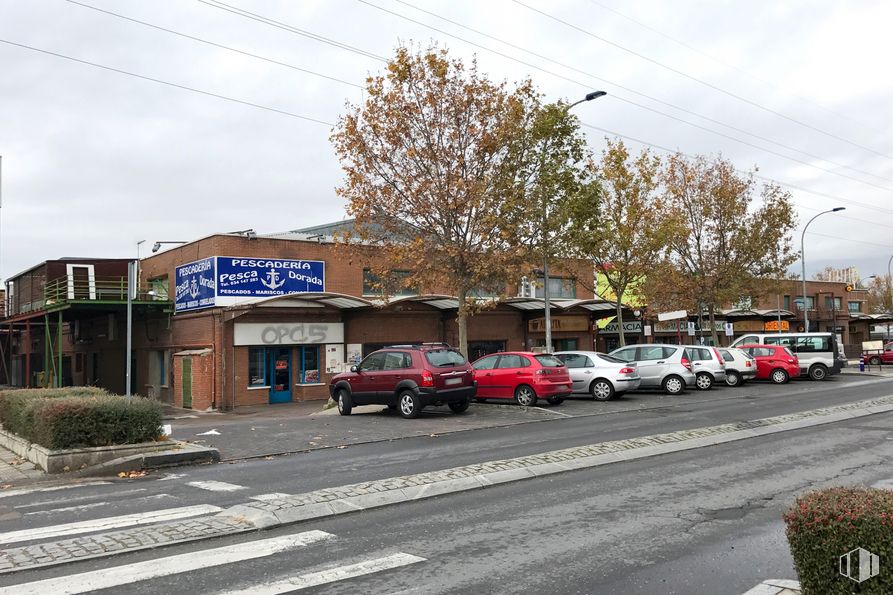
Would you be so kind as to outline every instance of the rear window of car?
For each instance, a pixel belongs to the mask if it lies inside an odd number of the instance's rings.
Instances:
[[[451,367],[464,365],[466,361],[463,355],[457,351],[449,349],[439,349],[424,352],[427,360],[432,366],[439,367]]]
[[[719,350],[719,352],[721,356],[724,360],[730,361],[734,359],[733,355],[729,351],[725,350]]]
[[[565,365],[557,358],[551,355],[537,355],[533,357],[543,366],[546,367],[561,367]]]
[[[784,351],[785,353],[791,357],[795,357],[794,353],[788,348],[786,347],[785,346]]]
[[[559,359],[569,368],[579,368],[592,367],[593,365],[592,361],[587,356],[580,354],[567,353],[565,354],[558,354],[554,355]]]
[[[604,354],[598,354],[598,358],[606,362],[611,363],[628,363],[626,361],[610,355]]]

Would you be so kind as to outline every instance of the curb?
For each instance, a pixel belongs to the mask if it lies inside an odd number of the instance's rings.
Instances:
[[[801,591],[800,582],[791,580],[768,579],[745,592],[743,595],[800,595]]]
[[[84,477],[111,476],[134,471],[183,465],[216,463],[220,461],[219,449],[200,446],[194,444],[181,442],[181,448],[134,455],[122,457],[67,474],[66,477]]]
[[[0,574],[63,564],[83,559],[102,558],[141,549],[154,548],[286,525],[476,489],[538,477],[710,446],[766,435],[821,425],[893,411],[893,394],[880,398],[779,416],[574,447],[539,454],[463,466],[442,470],[323,489],[261,502],[249,502],[231,507],[214,515],[121,530],[60,541],[0,550]]]

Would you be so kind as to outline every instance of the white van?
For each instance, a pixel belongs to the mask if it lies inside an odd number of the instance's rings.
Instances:
[[[848,364],[837,335],[833,333],[826,333],[812,332],[810,333],[756,333],[744,335],[733,342],[730,347],[739,347],[746,344],[781,345],[789,348],[798,357],[801,374],[808,374],[813,380],[825,380],[829,374],[837,374]]]

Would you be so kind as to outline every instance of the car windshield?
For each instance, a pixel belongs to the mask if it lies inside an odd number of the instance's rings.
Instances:
[[[436,367],[451,367],[464,365],[466,361],[462,354],[457,351],[450,349],[440,349],[425,351],[425,356],[429,363]]]
[[[628,363],[623,360],[610,355],[604,354],[598,354],[598,358],[606,362],[611,363]]]
[[[551,355],[536,355],[535,358],[542,366],[549,367],[563,367],[564,365],[559,359]]]

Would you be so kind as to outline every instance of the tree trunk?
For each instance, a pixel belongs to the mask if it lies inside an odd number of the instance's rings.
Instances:
[[[626,345],[625,340],[625,335],[623,326],[622,303],[621,301],[622,297],[622,292],[617,298],[616,306],[617,312],[616,319],[618,323],[619,341],[619,345],[622,347]]]
[[[714,346],[719,346],[718,336],[716,331],[715,318],[714,304],[710,303],[708,307],[709,317],[709,322],[711,329],[711,334]]]
[[[468,308],[466,302],[467,291],[463,288],[458,291],[458,299],[459,305],[457,313],[457,319],[459,339],[459,343],[458,350],[467,358],[469,358],[468,344],[467,327]]]

